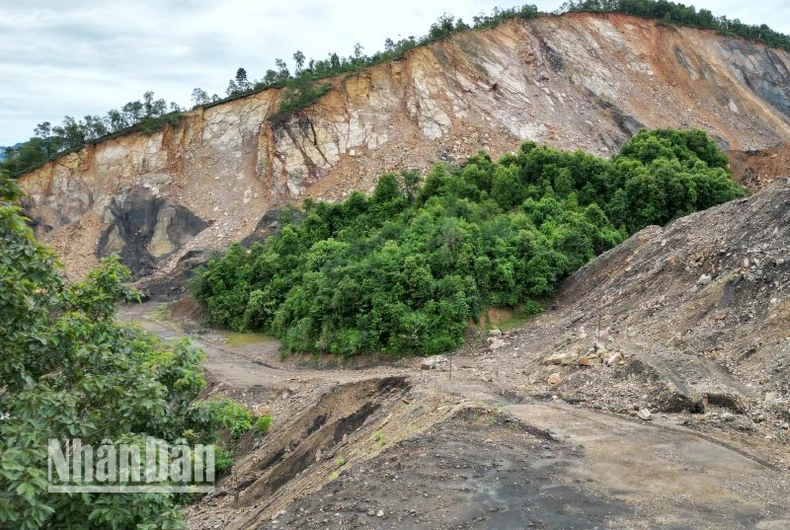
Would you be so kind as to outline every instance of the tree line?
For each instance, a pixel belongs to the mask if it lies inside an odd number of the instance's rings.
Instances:
[[[790,52],[790,36],[775,31],[765,24],[757,25],[746,24],[737,19],[731,20],[724,16],[715,16],[710,10],[704,9],[696,10],[694,6],[689,6],[664,0],[570,0],[562,5],[560,11],[565,12],[569,11],[604,12],[619,13],[648,18],[660,19],[664,22],[705,29],[715,30],[721,34],[739,36]]]
[[[509,9],[494,8],[491,14],[482,13],[474,17],[471,25],[448,14],[442,15],[429,29],[428,33],[421,37],[409,36],[394,42],[391,38],[385,39],[383,51],[379,51],[370,56],[366,55],[362,46],[358,43],[354,46],[353,53],[348,56],[342,56],[334,52],[328,54],[326,59],[307,59],[301,50],[293,54],[293,72],[289,68],[285,60],[278,58],[274,61],[276,69],[268,69],[260,80],[248,80],[246,69],[240,68],[233,79],[229,80],[226,92],[227,97],[234,97],[271,87],[280,87],[287,86],[287,82],[305,78],[316,80],[345,73],[353,73],[369,66],[402,58],[411,49],[429,44],[457,32],[472,29],[481,29],[495,26],[505,20],[516,18],[533,19],[541,14],[533,4]],[[222,100],[215,94],[211,97],[199,87],[193,90],[193,100],[196,105],[211,104]]]
[[[154,132],[168,123],[176,123],[183,115],[184,109],[174,102],[168,103],[163,99],[156,99],[153,91],[146,91],[141,100],[130,101],[118,109],[111,109],[104,116],[87,115],[82,119],[66,116],[58,126],[46,121],[37,125],[33,137],[17,146],[5,148],[5,161],[0,162],[0,167],[6,170],[13,178],[24,172],[66,152],[80,148],[88,143],[94,142],[112,135],[122,134],[139,130],[148,133]]]
[[[190,281],[191,291],[217,325],[238,330],[263,330],[279,337],[286,352],[351,356],[375,352],[393,355],[430,355],[453,350],[463,344],[468,322],[475,321],[486,307],[506,307],[528,315],[540,311],[540,303],[552,294],[561,279],[647,225],[665,222],[746,194],[727,171],[728,160],[703,131],[642,130],[609,161],[579,151],[571,153],[529,142],[495,162],[482,151],[457,168],[442,164],[432,167],[420,186],[420,175],[412,171],[383,175],[370,198],[356,191],[341,204],[307,201],[301,220],[286,212],[280,232],[246,250],[236,243],[224,254],[214,256]]]
[[[536,6],[529,4],[508,9],[495,8],[490,14],[482,13],[474,17],[470,24],[447,14],[440,17],[422,37],[409,36],[400,40],[386,39],[383,50],[368,56],[358,43],[348,57],[332,52],[323,59],[307,59],[302,51],[296,51],[292,57],[292,67],[280,57],[274,60],[275,67],[267,70],[260,79],[252,79],[244,67],[237,69],[234,77],[229,80],[224,97],[209,93],[200,88],[193,89],[191,97],[194,107],[214,105],[270,88],[282,88],[278,109],[269,118],[275,123],[312,104],[332,87],[322,80],[338,75],[354,73],[373,65],[403,58],[409,50],[432,43],[460,31],[493,27],[507,20],[519,18],[528,20],[543,15]],[[109,111],[105,117],[93,116],[77,119],[67,116],[58,127],[45,122],[36,127],[33,138],[19,146],[5,149],[7,160],[0,163],[14,177],[68,151],[111,135],[135,131],[152,132],[169,123],[176,123],[182,118],[184,109],[173,103],[168,107],[164,100],[153,100],[153,92],[146,92],[142,101],[129,102],[120,109]],[[561,6],[556,13],[572,11],[613,12],[658,19],[670,23],[715,30],[722,34],[739,36],[790,51],[790,37],[770,29],[766,24],[756,26],[714,15],[708,10],[662,0],[570,0]]]

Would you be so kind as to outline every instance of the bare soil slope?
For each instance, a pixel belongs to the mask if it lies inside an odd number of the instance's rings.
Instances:
[[[764,149],[744,151],[731,151],[727,153],[731,161],[734,180],[745,186],[753,192],[760,189],[776,178],[790,176],[790,144],[784,144],[774,147],[768,147]]]
[[[436,161],[460,162],[483,148],[497,157],[527,140],[609,156],[640,127],[699,127],[708,131],[724,149],[758,149],[790,141],[790,55],[742,40],[629,16],[578,14],[511,21],[489,30],[463,32],[408,53],[404,59],[372,67],[358,74],[333,79],[334,89],[308,108],[275,125],[268,117],[277,110],[280,93],[274,89],[190,113],[180,125],[149,136],[137,133],[88,146],[21,177],[21,183],[28,195],[23,205],[39,224],[39,235],[52,240],[70,271],[79,276],[91,262],[84,256],[133,247],[126,263],[135,268],[142,262],[138,275],[150,273],[151,260],[159,273],[170,274],[189,251],[223,247],[252,233],[265,212],[310,197],[336,201],[354,190],[369,190],[381,173],[402,168],[424,169]],[[147,220],[145,230],[151,237],[142,248],[115,228],[127,225],[129,216]],[[103,223],[82,222],[86,233],[75,246],[69,232],[58,230],[88,215]],[[175,225],[193,214],[193,226],[207,226],[196,235]],[[146,204],[137,199],[149,194]]]
[[[471,336],[465,349],[452,356],[351,369],[319,369],[320,363],[278,358],[276,342],[232,346],[211,332],[196,335],[208,354],[206,365],[215,383],[212,391],[270,408],[275,422],[267,436],[245,438],[231,474],[221,480],[216,491],[188,509],[191,529],[325,528],[530,528],[790,528],[790,335],[790,179],[777,179],[756,195],[683,218],[662,228],[650,226],[566,280],[553,308],[521,329]],[[181,334],[150,319],[132,307],[125,315],[166,338]]]

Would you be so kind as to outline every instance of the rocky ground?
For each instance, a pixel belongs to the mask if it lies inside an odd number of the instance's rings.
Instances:
[[[762,188],[778,176],[785,176],[790,175],[790,144],[781,144],[776,146],[757,150],[737,151],[728,151],[727,154],[730,159],[734,179],[754,193]]]
[[[217,490],[187,510],[191,529],[295,528],[790,528],[790,399],[790,224],[790,180],[778,178],[762,193],[675,221],[663,228],[650,227],[570,277],[545,314],[516,329],[472,333],[464,349],[449,356],[387,363],[377,360],[345,365],[326,359],[279,358],[277,342],[258,336],[246,340],[195,327],[196,309],[185,301],[173,308],[171,323],[154,318],[155,304],[125,309],[122,315],[167,338],[189,331],[206,353],[213,391],[242,401],[255,410],[271,411],[274,419],[270,434],[243,440],[232,472],[220,480]]]

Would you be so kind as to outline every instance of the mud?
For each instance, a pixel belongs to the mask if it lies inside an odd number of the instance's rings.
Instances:
[[[699,424],[688,421],[695,413],[655,414],[652,423],[592,410],[590,400],[572,402],[542,389],[539,401],[510,377],[518,361],[500,352],[495,372],[492,368],[485,350],[456,356],[452,379],[445,365],[435,370],[420,371],[409,361],[359,370],[310,370],[278,358],[275,342],[231,348],[197,341],[207,354],[206,366],[215,391],[249,404],[267,403],[275,420],[267,436],[244,439],[231,473],[220,481],[217,491],[188,508],[188,521],[192,530],[272,528],[415,528],[419,529],[598,528],[626,529],[679,528],[785,528],[790,518],[786,500],[790,494],[786,464],[776,465],[777,445],[748,430],[741,434],[718,424]],[[156,305],[126,309],[123,314],[166,339],[178,339],[182,333],[148,318]],[[626,387],[631,376],[648,373],[661,378],[662,368],[621,366],[622,380],[609,384],[613,394]],[[706,411],[728,404],[703,402]],[[509,342],[518,331],[501,335]],[[187,303],[179,313],[190,314]]]
[[[205,350],[212,393],[229,396],[252,407],[264,404],[273,412],[271,432],[246,438],[231,472],[218,483],[217,491],[187,509],[192,530],[271,528],[471,528],[605,528],[621,529],[686,528],[787,528],[790,524],[790,439],[788,329],[790,318],[787,229],[790,182],[779,178],[756,195],[680,219],[662,228],[652,226],[568,278],[547,312],[515,329],[475,333],[451,359],[434,359],[435,369],[421,371],[419,361],[405,359],[361,367],[342,363],[320,370],[298,358],[280,358],[277,343],[270,340],[236,346],[212,338],[220,333],[200,332],[196,344]],[[145,309],[124,309],[125,316],[168,340],[184,333],[148,317]],[[546,364],[551,354],[586,355],[599,350],[618,354],[618,362]],[[192,313],[186,301],[178,314]]]

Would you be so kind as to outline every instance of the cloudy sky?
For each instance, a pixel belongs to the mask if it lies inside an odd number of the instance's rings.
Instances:
[[[103,114],[141,96],[145,90],[154,90],[157,96],[188,106],[192,89],[198,87],[223,95],[229,79],[240,65],[246,68],[251,78],[260,78],[278,57],[290,61],[294,51],[301,50],[309,58],[325,58],[330,51],[349,56],[358,41],[369,55],[383,48],[384,39],[423,35],[433,21],[446,12],[469,21],[481,11],[489,12],[495,6],[512,7],[508,0],[402,0],[382,2],[355,0],[290,0],[47,0],[0,0],[0,146],[27,140],[36,124],[47,120],[58,124],[64,115]],[[785,33],[790,33],[790,4],[785,0],[697,0],[694,5],[750,23],[765,23]],[[554,11],[563,0],[534,1],[542,11]]]

